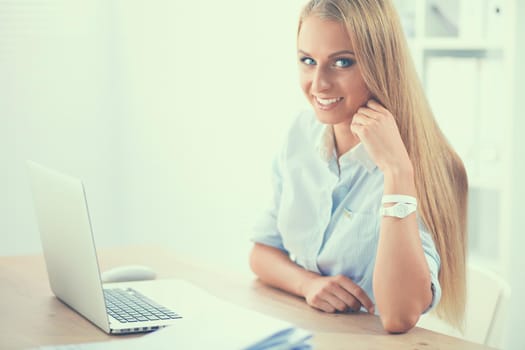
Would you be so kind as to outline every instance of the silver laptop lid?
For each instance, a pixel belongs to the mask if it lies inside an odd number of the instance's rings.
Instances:
[[[57,297],[103,330],[109,333],[109,326],[95,247],[83,184],[80,180],[57,172],[31,161],[27,161],[37,220],[51,288],[53,292]]]

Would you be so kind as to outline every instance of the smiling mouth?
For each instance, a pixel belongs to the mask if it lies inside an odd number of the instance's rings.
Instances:
[[[321,98],[317,96],[314,96],[314,98],[318,105],[321,109],[329,109],[332,107],[333,107],[339,102],[343,100],[343,97],[339,97],[326,99]]]

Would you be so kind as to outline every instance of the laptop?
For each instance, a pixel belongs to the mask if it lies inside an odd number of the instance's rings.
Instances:
[[[81,180],[58,172],[28,160],[27,165],[29,173],[34,204],[51,290],[57,298],[109,334],[118,334],[148,332],[182,321],[183,316],[180,312],[180,305],[175,305],[176,301],[191,303],[190,297],[199,295],[199,288],[181,280],[160,280],[127,282],[104,284],[101,281],[99,266],[84,187]]]

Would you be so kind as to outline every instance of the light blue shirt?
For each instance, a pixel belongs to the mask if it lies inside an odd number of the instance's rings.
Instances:
[[[299,265],[308,270],[325,275],[345,275],[362,288],[375,304],[372,285],[372,279],[379,237],[381,219],[379,213],[384,186],[383,174],[369,156],[364,146],[360,144],[341,156],[338,161],[334,143],[333,128],[318,122],[313,112],[309,111],[299,115],[290,128],[283,148],[274,161],[273,172],[273,201],[268,211],[264,213],[254,228],[253,241],[277,248],[285,252]],[[440,301],[441,289],[438,280],[440,260],[433,241],[422,222],[418,219],[422,245],[431,274],[433,297],[431,308]]]

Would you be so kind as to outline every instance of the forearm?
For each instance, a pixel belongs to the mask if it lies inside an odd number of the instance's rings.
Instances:
[[[264,282],[270,285],[296,295],[304,297],[303,288],[305,282],[319,276],[318,274],[306,270],[291,261],[287,254],[276,248],[256,243],[252,249],[250,256],[250,266],[253,272]]]
[[[432,299],[430,275],[422,246],[415,212],[402,219],[386,216],[381,219],[381,227],[376,260],[374,271],[373,286],[376,301],[385,329],[392,332],[405,332],[414,326],[420,315],[430,304]],[[399,171],[385,172],[384,194],[401,194],[415,196],[415,186],[411,170],[404,169]]]

